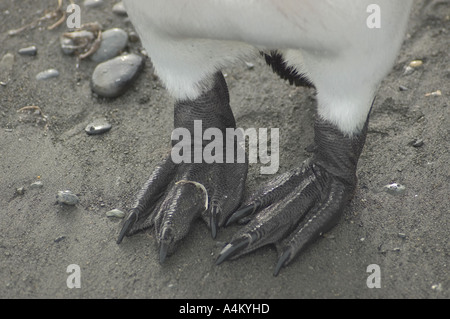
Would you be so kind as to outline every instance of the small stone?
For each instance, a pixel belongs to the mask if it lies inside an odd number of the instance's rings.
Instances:
[[[67,237],[64,236],[60,236],[54,239],[55,244],[56,243],[60,242],[61,241]]]
[[[424,145],[424,141],[421,139],[417,139],[410,143],[411,146],[418,148],[423,146]]]
[[[2,58],[0,61],[0,82],[2,85],[6,85],[6,83],[10,81],[9,80],[12,70],[14,62],[15,59],[13,54],[9,53],[6,53]]]
[[[115,209],[111,210],[107,212],[106,211],[106,216],[109,217],[123,218],[125,217],[125,213],[118,209]]]
[[[49,69],[44,71],[43,71],[37,74],[36,76],[36,80],[40,81],[41,80],[46,80],[51,78],[58,77],[59,75],[59,71],[55,69]]]
[[[398,195],[403,193],[406,189],[406,187],[400,184],[394,183],[386,185],[383,187],[386,192],[393,195]]]
[[[412,74],[415,70],[415,68],[408,66],[406,66],[404,71],[403,75],[408,75]]]
[[[128,43],[128,34],[123,30],[119,28],[115,28],[104,31],[102,34],[102,40],[100,46],[95,53],[90,56],[91,60],[98,62],[103,62],[117,56],[119,53],[125,49]]]
[[[398,233],[398,237],[402,239],[405,239],[406,238],[406,234],[404,233]]]
[[[105,120],[107,119],[98,119],[100,120],[95,120],[91,123],[86,126],[85,131],[88,135],[98,135],[106,132],[110,130],[112,126]]]
[[[36,181],[38,182],[33,182],[30,186],[29,188],[32,189],[42,188],[43,187],[43,183],[40,181]]]
[[[399,88],[400,91],[405,91],[409,90],[407,87],[400,85]]]
[[[20,188],[16,188],[15,193],[18,195],[22,195],[26,192],[25,191],[24,187],[18,187]]]
[[[112,9],[113,13],[114,13],[120,16],[127,16],[127,13],[124,5],[122,1],[120,1],[114,5]]]
[[[245,63],[247,67],[247,69],[251,70],[252,69],[254,68],[254,64],[249,62],[245,62]]]
[[[140,38],[139,37],[137,33],[133,31],[130,31],[128,35],[128,37],[129,41],[133,43],[138,42]]]
[[[409,65],[411,68],[415,68],[419,67],[423,65],[423,61],[419,60],[414,60],[410,62]]]
[[[104,2],[103,0],[85,0],[84,2],[84,6],[87,8],[96,8],[102,6]]]
[[[57,201],[58,203],[67,205],[72,206],[76,205],[79,201],[79,198],[73,193],[69,190],[64,190],[66,191],[58,191],[57,196],[56,194]]]
[[[114,98],[123,94],[130,85],[137,77],[144,64],[144,59],[140,56],[136,54],[129,54],[117,57],[99,64],[98,64],[93,73],[91,80],[91,87],[92,91],[102,97]]]
[[[28,47],[22,48],[18,50],[18,53],[22,55],[35,56],[37,53],[37,47],[35,46],[30,46]]]

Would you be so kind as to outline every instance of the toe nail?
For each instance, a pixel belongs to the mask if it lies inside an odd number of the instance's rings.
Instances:
[[[227,221],[225,226],[229,226],[230,225],[242,218],[247,216],[253,213],[255,208],[255,204],[252,204],[238,210],[232,215],[230,217]]]
[[[216,207],[214,207],[211,212],[210,220],[211,234],[213,239],[215,239],[217,235],[218,224],[217,211]]]
[[[228,259],[232,256],[236,254],[240,251],[247,247],[250,242],[250,239],[246,237],[247,238],[241,238],[230,243],[225,246],[220,253],[218,258],[216,262],[217,265],[219,265],[223,262]]]
[[[275,268],[275,270],[273,275],[276,276],[278,275],[281,269],[289,259],[291,254],[290,251],[285,251],[280,257],[277,264]]]
[[[128,233],[129,229],[131,229],[132,225],[136,222],[137,218],[137,214],[133,211],[129,216],[125,222],[120,232],[119,236],[117,240],[117,244],[120,244],[122,241],[125,235]]]

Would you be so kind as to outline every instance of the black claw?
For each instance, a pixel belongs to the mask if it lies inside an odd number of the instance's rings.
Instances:
[[[279,273],[281,269],[289,259],[291,255],[291,252],[289,251],[285,251],[280,257],[274,271],[274,276],[278,276]]]
[[[226,227],[239,220],[254,213],[259,207],[260,206],[259,202],[255,203],[254,203],[247,206],[238,210],[232,215],[230,217],[227,221],[225,225]]]
[[[247,247],[250,242],[250,238],[246,237],[245,238],[241,238],[234,241],[228,244],[224,247],[220,253],[218,258],[216,261],[216,265],[220,265],[223,262]]]
[[[117,240],[117,244],[120,244],[125,236],[137,220],[138,219],[138,215],[137,214],[134,210],[129,216],[125,222],[120,232],[119,236]]]
[[[159,262],[162,264],[165,260],[167,255],[170,243],[173,241],[174,237],[170,228],[165,228],[167,229],[164,229],[161,237],[160,246]]]
[[[211,211],[210,221],[211,233],[213,239],[215,239],[217,235],[218,223],[218,217],[217,219],[218,212],[218,208],[217,207],[213,207]]]
[[[159,260],[160,264],[163,264],[166,258],[168,249],[168,243],[163,242],[162,241],[160,245],[160,249]]]

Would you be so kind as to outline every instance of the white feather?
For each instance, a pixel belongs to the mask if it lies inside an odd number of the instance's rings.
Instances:
[[[381,8],[381,29],[372,29],[367,26],[368,8],[373,0],[211,0],[207,1],[193,0],[124,0],[128,13],[139,34],[159,76],[172,96],[178,99],[195,99],[204,90],[208,89],[210,77],[218,70],[250,55],[258,54],[258,50],[278,49],[284,52],[287,63],[308,76],[318,90],[318,115],[336,124],[345,133],[350,135],[358,132],[365,122],[378,86],[392,67],[403,39],[412,0],[377,0],[376,4]]]

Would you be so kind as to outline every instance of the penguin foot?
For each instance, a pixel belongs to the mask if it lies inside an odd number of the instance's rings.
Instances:
[[[219,227],[223,225],[228,217],[235,211],[241,201],[247,170],[247,164],[207,164],[203,163],[195,164],[175,164],[169,156],[156,168],[139,193],[136,201],[121,229],[117,242],[119,245],[125,236],[130,236],[141,230],[154,226],[159,247],[159,259],[161,263],[174,251],[178,242],[186,236],[193,221],[200,217],[209,225],[213,239],[215,238]]]
[[[251,220],[238,231],[220,253],[216,263],[220,264],[226,260],[236,258],[269,244],[275,244],[279,254],[279,258],[274,271],[275,277],[280,272],[281,268],[287,265],[303,250],[323,233],[328,231],[337,223],[345,208],[353,196],[356,185],[356,165],[364,144],[367,130],[367,122],[361,133],[357,136],[350,137],[343,135],[337,127],[323,120],[318,119],[315,126],[315,145],[314,156],[300,167],[279,176],[255,194],[227,220],[226,226],[238,221]]]

